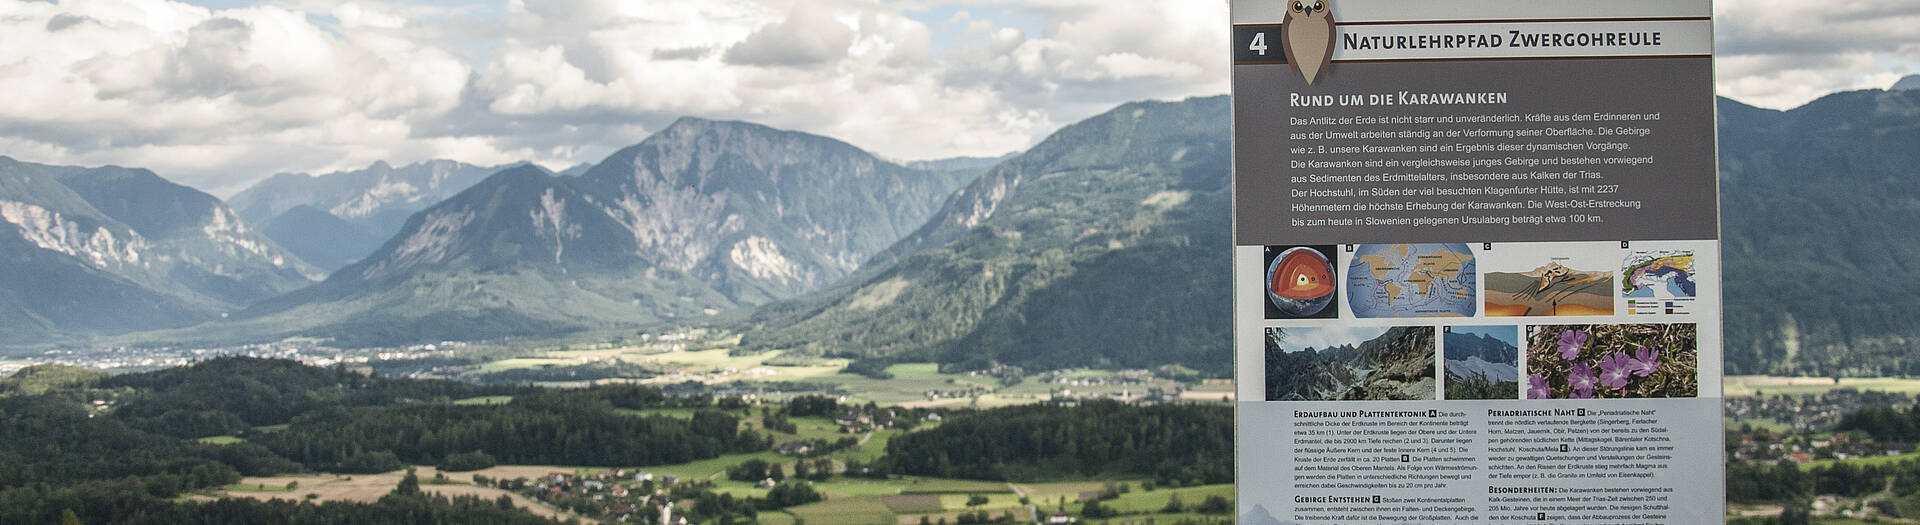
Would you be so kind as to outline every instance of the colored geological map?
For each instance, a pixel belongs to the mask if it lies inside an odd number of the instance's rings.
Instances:
[[[1671,299],[1692,298],[1696,296],[1694,265],[1694,253],[1690,251],[1655,251],[1651,252],[1637,252],[1629,256],[1623,263],[1623,279],[1622,286],[1623,296],[1632,299]]]
[[[1347,275],[1349,305],[1356,317],[1365,318],[1444,317],[1471,317],[1477,311],[1475,258],[1468,247],[1460,242],[1439,244],[1400,244],[1360,245],[1352,258]]]

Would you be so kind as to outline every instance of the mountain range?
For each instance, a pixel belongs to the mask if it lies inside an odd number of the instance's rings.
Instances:
[[[743,346],[861,359],[867,371],[896,360],[933,360],[975,369],[994,361],[1041,367],[1086,366],[1144,367],[1177,364],[1223,374],[1230,366],[1227,262],[1222,254],[1229,242],[1228,98],[1222,96],[1174,102],[1133,102],[1059,130],[1026,152],[1000,163],[950,198],[926,224],[874,257],[870,269],[833,288],[759,309],[744,326]]]
[[[861,262],[926,221],[946,195],[965,182],[965,171],[923,171],[889,163],[838,140],[751,124],[685,118],[574,176],[557,176],[529,163],[507,168],[414,215],[386,243],[312,287],[261,302],[203,330],[173,335],[186,340],[271,339],[293,335],[327,338],[344,345],[385,345],[444,340],[557,335],[581,330],[626,327],[710,315],[818,289],[861,267]]]
[[[1317,349],[1311,348],[1295,351],[1284,351],[1284,330],[1269,329],[1266,342],[1264,368],[1266,400],[1350,400],[1435,399],[1434,360],[1434,329],[1430,327],[1391,327],[1380,335],[1359,343]]]
[[[1920,90],[1868,90],[1833,94],[1788,111],[1760,109],[1723,98],[1720,102],[1720,178],[1723,233],[1726,368],[1729,373],[1840,376],[1920,375],[1920,360],[1911,349],[1920,338],[1920,326],[1913,323],[1920,282],[1911,274],[1920,264],[1920,194],[1915,185],[1920,163]]]
[[[0,158],[0,238],[8,271],[0,275],[0,331],[11,341],[60,341],[229,319],[132,339],[165,343],[265,340],[292,335],[327,337],[348,345],[564,334],[578,330],[704,318],[734,310],[707,323],[744,334],[743,346],[858,359],[856,368],[874,370],[902,360],[932,360],[966,368],[998,362],[1044,367],[1181,365],[1223,375],[1231,368],[1227,347],[1228,99],[1130,103],[1062,129],[1029,150],[1009,157],[895,165],[836,140],[744,123],[683,119],[633,147],[558,175],[528,164],[489,168],[440,161],[320,176],[278,175],[233,197],[232,207],[138,169],[57,167]],[[1920,152],[1920,90],[1836,93],[1790,111],[1775,111],[1719,100],[1727,370],[1731,373],[1870,375],[1920,373],[1907,348],[1920,334],[1905,319],[1920,282],[1902,277],[1920,254],[1920,206],[1911,182]],[[406,217],[384,237],[373,227]]]
[[[112,166],[93,168],[53,166],[0,158],[0,275],[0,337],[11,343],[26,341],[60,341],[93,335],[176,327],[216,318],[251,303],[309,285],[322,274],[248,226],[235,212],[213,196],[169,182],[147,170]]]
[[[1449,332],[1444,334],[1443,341],[1445,346],[1444,353],[1446,360],[1464,360],[1478,358],[1491,363],[1518,363],[1518,350],[1515,346],[1490,335],[1479,335],[1460,332]]]
[[[396,234],[411,215],[439,202],[512,165],[482,166],[447,160],[434,160],[397,167],[379,161],[361,170],[334,172],[316,176],[302,173],[278,173],[230,197],[227,203],[249,222],[258,225],[276,241],[317,266],[332,271],[368,254],[384,240]],[[337,220],[326,220],[317,213],[329,214]]]
[[[1460,332],[1446,332],[1442,338],[1444,348],[1445,370],[1450,377],[1471,377],[1478,374],[1493,382],[1518,382],[1518,349],[1513,345],[1492,336],[1471,334]]]

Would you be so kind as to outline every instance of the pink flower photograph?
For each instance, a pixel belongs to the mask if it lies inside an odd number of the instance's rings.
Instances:
[[[1527,399],[1653,398],[1697,396],[1697,327],[1692,324],[1630,324],[1626,325],[1546,325],[1529,327],[1527,358],[1528,380]]]

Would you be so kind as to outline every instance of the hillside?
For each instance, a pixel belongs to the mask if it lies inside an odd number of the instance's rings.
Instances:
[[[369,254],[379,243],[397,233],[411,215],[472,186],[484,178],[512,165],[483,166],[438,159],[396,167],[384,162],[376,162],[363,169],[313,175],[302,173],[279,173],[258,182],[228,199],[228,204],[249,222],[262,225],[265,233],[328,272]],[[340,228],[341,221],[354,226],[351,230]],[[360,237],[364,234],[374,239],[371,243]]]
[[[319,285],[259,303],[225,321],[150,337],[149,342],[211,343],[278,339],[292,335],[322,338],[344,346],[376,346],[438,341],[557,336],[583,330],[623,328],[703,317],[816,289],[860,267],[859,263],[926,220],[940,198],[963,183],[961,172],[927,172],[894,165],[837,140],[745,123],[688,119],[679,121],[637,145],[621,150],[576,177],[556,176],[532,164],[506,169],[414,215],[394,236],[365,257],[337,271]]]
[[[1855,375],[1920,374],[1920,360],[1914,357],[1910,346],[1920,339],[1920,329],[1912,322],[1914,298],[1920,291],[1920,281],[1906,276],[1920,258],[1920,211],[1920,193],[1914,189],[1920,158],[1920,90],[1836,93],[1790,111],[1763,110],[1724,99],[1720,101],[1721,161],[1727,371],[1731,374]]]
[[[238,309],[248,303],[306,286],[320,272],[258,233],[214,197],[170,182],[147,170],[116,167],[86,168],[33,164],[0,156],[0,249],[0,334],[7,335],[0,346],[29,346],[89,336],[185,325]]]
[[[330,272],[346,265],[369,253],[382,244],[384,239],[364,227],[352,223],[312,206],[300,205],[267,220],[260,228],[261,232],[291,252],[317,267]]]
[[[1030,150],[1000,164],[948,200],[930,222],[872,259],[868,270],[834,289],[761,308],[746,325],[745,346],[868,359],[868,364],[909,357],[982,368],[989,360],[1040,367],[1087,366],[1139,367],[1178,363],[1220,375],[1228,372],[1227,246],[1228,242],[1228,98],[1214,97],[1176,102],[1135,102],[1064,128]]]

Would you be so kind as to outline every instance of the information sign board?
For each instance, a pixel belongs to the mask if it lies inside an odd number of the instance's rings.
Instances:
[[[1235,338],[1238,398],[1238,519],[1249,524],[1460,523],[1634,524],[1718,522],[1724,513],[1721,414],[1721,320],[1711,7],[1708,1],[1429,0],[1232,0]]]

